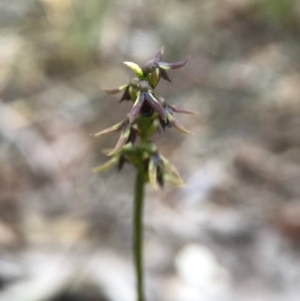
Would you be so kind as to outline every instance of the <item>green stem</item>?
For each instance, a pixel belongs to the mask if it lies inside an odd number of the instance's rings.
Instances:
[[[135,269],[137,285],[137,301],[145,301],[144,296],[143,291],[144,293],[143,280],[143,254],[142,250],[143,240],[143,210],[144,188],[144,168],[143,163],[141,158],[136,177],[135,188],[134,211],[133,237],[134,241],[133,243],[134,253],[134,257]]]

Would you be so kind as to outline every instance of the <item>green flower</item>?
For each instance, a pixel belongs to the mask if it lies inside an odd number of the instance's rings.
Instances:
[[[157,152],[157,153],[150,156],[148,166],[148,173],[149,181],[154,188],[154,189],[158,190],[159,188],[163,188],[165,180],[166,181],[167,181],[174,185],[179,187],[184,186],[184,183],[178,171],[177,170],[167,159]]]

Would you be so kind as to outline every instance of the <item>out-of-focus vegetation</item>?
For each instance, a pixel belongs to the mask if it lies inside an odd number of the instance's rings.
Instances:
[[[294,25],[296,20],[297,20],[297,14],[295,14],[295,8],[296,4],[294,0],[281,1],[279,0],[272,0],[268,1],[262,0],[263,1],[259,1],[259,8],[262,12],[267,20],[268,20],[282,26],[292,26]]]

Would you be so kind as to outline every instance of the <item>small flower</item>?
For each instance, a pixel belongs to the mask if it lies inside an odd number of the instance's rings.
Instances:
[[[140,113],[144,116],[148,116],[152,115],[153,111],[155,111],[159,114],[160,118],[166,122],[166,114],[165,110],[159,101],[154,97],[153,92],[153,91],[146,80],[141,80],[139,83],[139,92],[137,93],[137,97],[135,102],[130,113],[130,124],[134,121],[139,113]]]
[[[94,134],[94,137],[98,137],[107,134],[119,131],[121,131],[121,134],[117,143],[115,147],[112,151],[108,153],[108,157],[114,155],[120,151],[125,144],[130,143],[134,144],[137,134],[138,130],[136,125],[133,125],[129,123],[129,119],[127,117],[125,120],[113,126]]]
[[[171,183],[176,186],[181,186],[185,185],[180,175],[176,169],[167,159],[157,152],[157,153],[149,157],[148,170],[149,181],[153,187],[157,190],[161,187],[161,189],[164,185],[165,180],[170,182]]]
[[[185,134],[191,134],[190,130],[185,129],[183,125],[174,117],[174,112],[178,113],[191,114],[195,114],[196,112],[187,109],[183,107],[181,107],[170,105],[161,97],[159,97],[159,100],[163,106],[165,110],[166,114],[167,122],[165,122],[159,118],[160,123],[161,127],[165,130],[166,127],[173,127],[179,132]]]
[[[171,63],[163,62],[161,61],[164,50],[163,46],[156,54],[154,58],[146,63],[146,65],[142,70],[143,74],[147,79],[149,83],[152,87],[153,88],[158,84],[160,77],[170,82],[172,82],[171,81],[166,71],[167,70],[177,70],[183,68],[186,64],[190,58],[190,56],[187,58],[183,60]]]

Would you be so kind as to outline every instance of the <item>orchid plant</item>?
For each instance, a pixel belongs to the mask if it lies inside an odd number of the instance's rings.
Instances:
[[[183,186],[184,183],[175,167],[160,153],[157,146],[149,138],[156,132],[164,132],[166,128],[173,128],[181,133],[187,134],[191,133],[175,118],[174,113],[178,113],[193,114],[194,112],[185,108],[169,104],[164,98],[156,96],[154,91],[161,78],[170,82],[171,81],[167,73],[168,70],[177,70],[183,68],[186,64],[190,57],[180,61],[171,63],[162,62],[163,48],[156,53],[154,58],[146,63],[142,68],[138,65],[132,62],[123,62],[134,71],[135,77],[130,80],[129,83],[114,89],[104,89],[109,94],[115,94],[123,92],[120,102],[127,101],[133,101],[132,109],[125,119],[113,126],[94,134],[95,138],[101,136],[115,132],[120,132],[120,136],[115,147],[108,154],[111,158],[105,163],[93,169],[94,173],[106,170],[114,166],[120,171],[124,164],[129,164],[136,168],[137,172],[135,185],[134,198],[133,228],[134,238],[133,246],[136,276],[137,282],[137,301],[144,301],[142,244],[143,240],[143,219],[144,185],[149,181],[157,191],[164,186],[165,180],[176,186]]]

